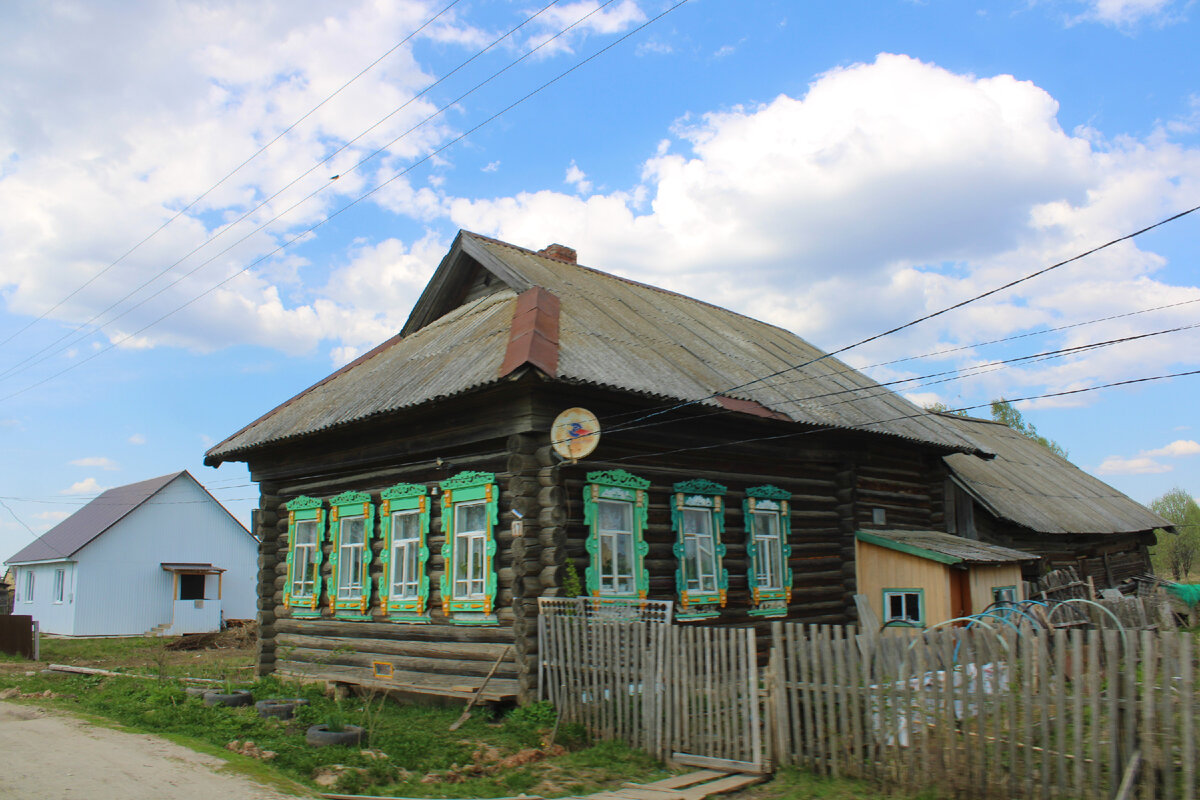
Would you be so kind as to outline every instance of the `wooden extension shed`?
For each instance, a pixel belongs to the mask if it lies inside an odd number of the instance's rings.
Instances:
[[[536,252],[462,231],[437,269],[399,334],[245,427],[207,452],[206,464],[244,460],[260,490],[259,671],[463,698],[500,662],[484,697],[525,699],[536,695],[538,598],[563,596],[576,573],[583,592],[613,605],[667,599],[675,604],[675,624],[760,625],[780,618],[842,624],[855,620],[855,535],[859,530],[942,529],[946,455],[976,451],[952,424],[920,409],[787,331],[685,296],[580,266],[572,249],[557,244]],[[602,433],[596,450],[577,461],[563,461],[551,447],[551,425],[563,410],[583,407],[597,416]]]
[[[995,603],[1016,602],[1025,599],[1022,586],[1022,566],[1039,560],[1036,555],[967,539],[939,531],[901,530],[879,530],[857,532],[856,555],[859,592],[865,596],[883,625],[926,628],[946,621],[983,612]]]
[[[1043,572],[1072,566],[1084,580],[1092,579],[1097,588],[1117,588],[1139,576],[1153,573],[1148,550],[1155,542],[1155,529],[1172,529],[1171,523],[1046,447],[1000,423],[950,414],[940,414],[980,451],[995,455],[989,459],[970,454],[956,454],[945,457],[952,485],[947,490],[947,530],[964,537],[1014,548],[1041,556],[1040,562],[1027,562],[1025,579],[1032,581]]]

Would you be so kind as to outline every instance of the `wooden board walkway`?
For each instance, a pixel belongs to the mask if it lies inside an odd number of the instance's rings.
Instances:
[[[562,800],[704,800],[708,797],[737,791],[766,780],[767,776],[759,774],[729,773],[711,770],[701,770],[645,784],[628,782],[618,789],[604,791],[583,797],[567,798]]]

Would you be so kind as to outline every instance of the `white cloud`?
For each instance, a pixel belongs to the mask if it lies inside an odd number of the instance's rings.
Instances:
[[[1152,450],[1144,451],[1142,455],[1153,457],[1182,457],[1196,455],[1200,455],[1200,443],[1193,440],[1177,440],[1162,448]]]
[[[1088,7],[1085,12],[1077,17],[1075,21],[1095,21],[1121,28],[1128,27],[1147,19],[1163,19],[1175,4],[1174,0],[1089,0],[1084,4]]]
[[[143,434],[135,433],[128,438],[128,443],[135,445],[142,445],[146,443],[146,438]]]
[[[68,462],[72,465],[83,467],[93,467],[113,471],[118,470],[119,466],[112,459],[105,457],[85,457]]]
[[[573,159],[565,173],[564,182],[575,187],[576,192],[582,195],[589,194],[593,187],[592,183],[587,177],[583,170],[579,168]]]
[[[482,172],[489,173],[497,172],[501,164],[502,163],[498,160],[487,163],[484,167],[480,168]]]
[[[46,523],[55,524],[70,516],[70,512],[62,511],[44,511],[33,515],[34,518]]]
[[[537,249],[552,239],[577,248],[581,262],[693,295],[796,331],[817,344],[831,349],[962,300],[1193,205],[1200,192],[1200,151],[1175,144],[1163,130],[1141,142],[1127,137],[1105,140],[1094,132],[1068,134],[1057,124],[1058,104],[1043,88],[1007,75],[984,77],[954,73],[906,56],[882,54],[874,62],[838,68],[817,77],[802,98],[782,95],[767,103],[687,118],[644,164],[642,183],[631,189],[582,197],[546,190],[490,199],[449,198],[446,203],[455,224]],[[1134,243],[1126,243],[848,355],[856,366],[1200,297],[1200,287],[1174,285],[1156,277],[1166,261]],[[1200,360],[1200,332],[1191,331],[1062,359],[992,371],[960,385],[968,396],[1031,395],[1149,374]],[[1074,345],[1195,322],[1186,306],[1142,318],[1126,318],[1043,337],[1023,352]],[[985,364],[993,357],[968,349],[943,362]],[[883,380],[920,374],[919,366],[876,370]],[[1057,401],[1061,405],[1087,403],[1094,394]]]
[[[60,494],[68,495],[77,494],[93,495],[103,491],[106,487],[101,486],[95,478],[89,477],[70,486],[70,487],[61,491]]]
[[[621,33],[645,21],[647,17],[635,0],[621,0],[605,9],[598,0],[578,0],[578,2],[559,3],[539,16],[536,22],[537,32],[531,35],[525,43],[527,50],[544,44],[538,54],[543,57],[555,54],[573,52],[573,44],[588,34],[614,34]],[[569,32],[550,41],[559,32],[574,24]]]
[[[1150,458],[1138,457],[1127,459],[1116,456],[1110,456],[1105,458],[1096,470],[1097,474],[1104,475],[1121,475],[1158,474],[1172,471],[1172,466],[1159,463]]]

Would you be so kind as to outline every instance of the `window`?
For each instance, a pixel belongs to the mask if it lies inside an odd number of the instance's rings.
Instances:
[[[429,622],[425,614],[428,602],[429,584],[426,567],[429,555],[428,540],[430,513],[426,486],[414,484],[399,484],[382,492],[380,535],[383,541],[382,561],[385,567],[379,581],[380,606],[394,621]]]
[[[205,575],[201,574],[179,574],[179,600],[203,600],[205,597]]]
[[[28,603],[32,603],[34,598],[35,578],[35,573],[31,570],[25,572],[25,586],[23,602]]]
[[[53,603],[60,604],[64,601],[65,568],[57,568],[54,573],[53,598]]]
[[[1014,584],[1009,586],[998,586],[992,588],[993,603],[1000,605],[1014,605],[1017,600],[1016,588]]]
[[[284,604],[291,609],[294,617],[318,617],[322,584],[320,569],[323,558],[322,542],[324,537],[324,521],[323,502],[316,498],[300,496],[286,504],[289,514],[288,588],[284,597]]]
[[[650,481],[621,470],[588,472],[584,493],[584,520],[590,531],[586,545],[590,557],[585,577],[588,592],[596,598],[646,598],[649,586],[648,573],[643,566],[648,547],[643,537],[648,508],[646,494]]]
[[[442,551],[446,567],[441,582],[443,612],[455,623],[495,624],[493,613],[496,593],[496,578],[493,563],[496,550],[494,527],[498,521],[498,500],[494,474],[481,472],[464,472],[440,483],[442,490],[442,522],[445,539]]]
[[[333,544],[333,553],[331,557],[331,585],[334,589],[331,601],[335,616],[342,619],[369,620],[371,588],[369,577],[369,566],[372,559],[370,541],[374,526],[374,507],[368,494],[361,492],[347,491],[329,500]]]
[[[788,539],[790,530],[789,493],[774,486],[757,486],[748,489],[743,503],[749,572],[748,576],[753,608],[748,613],[758,616],[785,616],[792,592],[792,572],[787,564],[791,551]]]
[[[883,594],[884,622],[896,625],[902,625],[924,627],[923,591],[919,589],[884,589]]]
[[[684,620],[718,616],[717,606],[724,606],[727,598],[728,574],[721,566],[726,547],[720,540],[724,529],[724,486],[707,480],[693,480],[674,484],[674,502],[672,506],[672,522],[677,538],[673,549],[679,564],[676,575],[677,590],[680,598],[680,610],[676,618]]]

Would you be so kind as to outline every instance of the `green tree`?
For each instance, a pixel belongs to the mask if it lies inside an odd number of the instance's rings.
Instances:
[[[1150,502],[1149,507],[1174,525],[1176,532],[1172,534],[1160,529],[1155,531],[1159,540],[1150,553],[1156,574],[1168,573],[1174,581],[1186,581],[1200,559],[1200,507],[1190,493],[1180,487],[1176,487]]]
[[[969,416],[965,410],[953,410],[948,406],[941,402],[935,402],[929,405],[923,407],[925,411],[937,413],[947,413],[965,417],[965,416]]]
[[[1002,397],[991,402],[991,411],[993,420],[1003,424],[1046,447],[1064,459],[1068,457],[1068,450],[1058,443],[1038,434],[1036,427],[1031,423],[1025,421],[1022,414],[1008,401]]]

